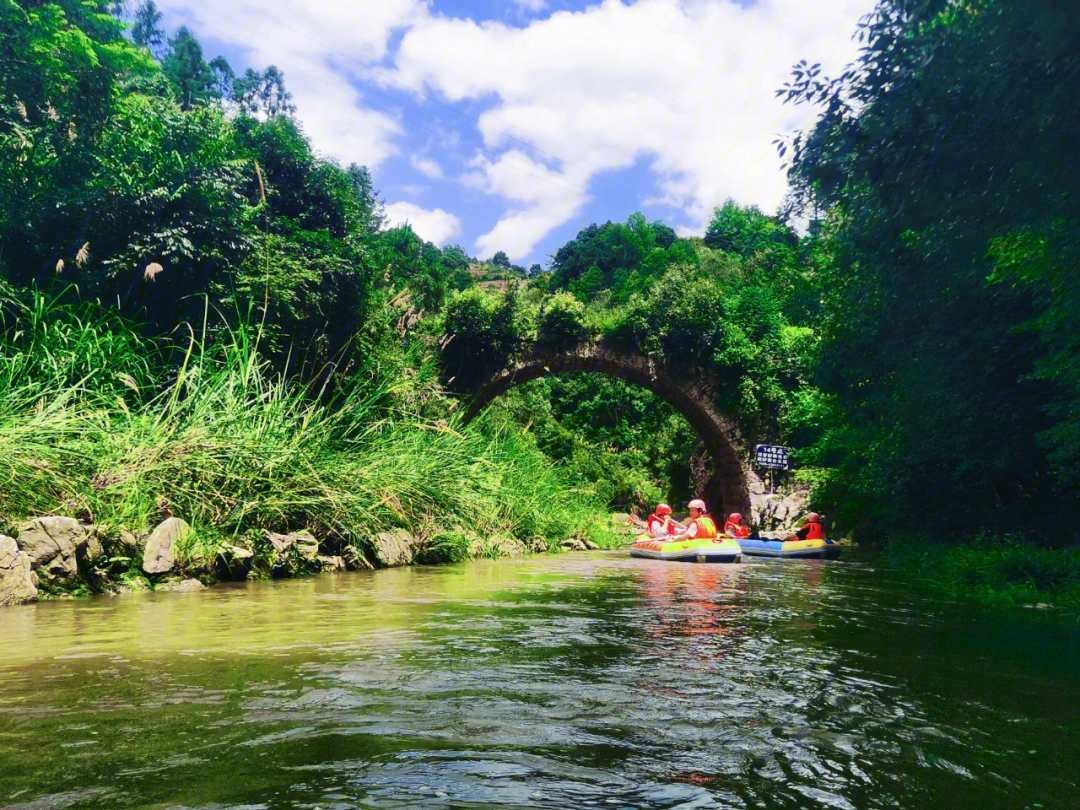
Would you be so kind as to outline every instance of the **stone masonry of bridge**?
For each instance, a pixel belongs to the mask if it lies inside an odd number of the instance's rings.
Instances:
[[[690,368],[675,375],[649,357],[616,350],[597,343],[586,343],[567,349],[537,348],[516,360],[512,366],[493,375],[474,392],[466,392],[469,405],[465,417],[468,422],[493,400],[517,385],[552,374],[583,372],[601,373],[616,377],[649,390],[673,406],[690,424],[702,441],[711,459],[712,473],[700,493],[714,515],[738,512],[750,515],[750,495],[746,473],[736,448],[739,434],[735,421],[720,413],[714,406],[719,387],[718,379],[706,369]]]

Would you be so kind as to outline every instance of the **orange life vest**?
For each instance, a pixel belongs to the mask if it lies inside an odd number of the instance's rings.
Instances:
[[[737,538],[745,538],[749,537],[749,530],[744,524],[729,521],[725,524],[724,533]]]
[[[661,517],[653,512],[648,519],[647,524],[651,533],[653,521],[658,521],[666,534],[670,535],[674,534],[674,528],[669,514]]]
[[[820,540],[824,539],[823,528],[820,523],[807,523],[804,528],[808,529],[805,539],[808,540]]]
[[[709,516],[702,516],[695,519],[691,520],[687,528],[690,535],[690,527],[696,525],[697,531],[691,535],[696,539],[716,539],[718,536],[718,531],[715,523]]]

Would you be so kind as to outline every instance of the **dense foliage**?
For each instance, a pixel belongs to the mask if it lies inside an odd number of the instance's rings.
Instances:
[[[151,526],[165,514],[181,514],[197,528],[198,545],[183,552],[210,564],[231,543],[273,557],[265,531],[313,530],[328,551],[369,553],[374,533],[404,526],[420,540],[420,558],[433,562],[484,552],[488,539],[503,537],[527,547],[557,548],[568,536],[602,537],[590,514],[599,507],[588,493],[574,493],[563,475],[527,440],[487,420],[461,432],[448,422],[450,402],[439,396],[434,374],[420,364],[342,380],[330,402],[319,401],[308,388],[273,371],[259,352],[257,331],[245,328],[216,335],[185,335],[180,344],[140,338],[116,317],[90,304],[74,308],[36,295],[29,306],[7,295],[0,302],[11,339],[0,343],[0,450],[7,460],[0,478],[0,531],[9,531],[24,517],[60,511],[93,522],[106,537]],[[115,558],[112,574],[138,574],[137,561]],[[177,369],[162,361],[180,349],[183,359]]]
[[[168,38],[156,27],[161,17],[150,2],[138,8],[131,42],[105,2],[32,3],[3,0],[0,12],[0,138],[7,157],[0,169],[0,272],[18,287],[61,288],[77,285],[83,299],[116,302],[122,315],[149,325],[149,332],[167,332],[183,321],[200,320],[206,296],[212,309],[235,325],[256,301],[265,330],[264,348],[281,364],[291,345],[306,347],[300,361],[310,369],[365,356],[370,318],[410,280],[423,305],[438,303],[449,287],[462,286],[469,261],[460,248],[439,249],[418,239],[408,227],[382,232],[381,208],[368,173],[362,166],[341,167],[314,154],[292,112],[282,73],[273,66],[237,77],[220,56],[206,63],[200,43],[185,28]]]
[[[552,257],[552,271],[531,277],[525,285],[491,290],[472,287],[451,296],[432,328],[440,338],[448,376],[467,389],[534,346],[566,350],[588,340],[653,358],[678,375],[703,367],[720,379],[723,388],[716,406],[737,418],[745,440],[800,440],[806,415],[807,363],[814,346],[815,284],[823,252],[818,235],[802,237],[776,219],[730,201],[715,211],[706,239],[677,237],[669,228],[633,213],[627,222],[588,226]],[[510,393],[502,407],[535,433],[539,446],[589,484],[613,506],[646,508],[659,497],[682,503],[694,496],[708,470],[689,425],[660,398],[614,379],[587,377],[581,380],[542,380]],[[716,234],[726,234],[722,247],[709,247]]]
[[[686,423],[660,398],[615,380],[591,376],[540,379],[508,393],[478,424],[463,429],[437,380],[464,391],[533,346],[568,348],[590,340],[648,355],[676,370],[706,366],[724,382],[717,407],[738,417],[744,443],[779,440],[797,448],[801,477],[840,530],[866,536],[930,529],[951,535],[992,527],[1064,542],[1080,491],[1079,164],[1068,156],[1080,109],[1080,40],[1066,8],[1049,0],[883,0],[859,30],[865,46],[859,60],[834,81],[802,62],[781,94],[790,102],[821,106],[814,128],[778,145],[790,168],[789,222],[730,200],[715,210],[703,238],[685,238],[640,214],[586,227],[552,255],[549,269],[516,267],[501,250],[486,261],[423,241],[407,225],[387,229],[370,173],[318,157],[302,132],[282,72],[272,65],[238,75],[187,31],[165,32],[152,0],[122,21],[105,0],[0,0],[0,275],[4,281],[0,439],[17,468],[0,503],[0,522],[47,510],[87,510],[119,522],[149,522],[159,497],[176,502],[223,537],[307,521],[343,538],[359,523],[458,537],[475,509],[480,532],[547,537],[581,531],[597,508],[685,500],[696,491],[701,449]],[[566,508],[543,518],[526,479],[551,504],[567,489]],[[270,491],[293,491],[296,507],[268,507]],[[236,458],[225,463],[214,436],[236,445]],[[191,459],[194,478],[186,479],[172,459]],[[391,480],[401,481],[403,496],[384,499]],[[284,460],[270,472],[259,454]]]
[[[1080,165],[1070,156],[1080,117],[1080,40],[1069,4],[1012,0],[884,0],[860,28],[866,46],[859,61],[835,81],[823,79],[815,66],[799,65],[784,94],[792,101],[822,105],[820,122],[780,150],[791,150],[792,202],[803,214],[825,211],[835,257],[823,279],[822,347],[816,380],[830,396],[818,413],[822,432],[812,460],[831,471],[819,498],[840,508],[850,528],[972,530],[981,526],[1037,532],[1059,540],[1070,538],[1078,488],[1080,364],[1075,353],[1080,300],[1076,272]]]
[[[595,534],[601,503],[588,491],[578,491],[529,438],[486,420],[459,431],[451,402],[438,387],[429,347],[413,341],[411,331],[426,309],[439,308],[450,291],[525,275],[508,262],[478,263],[458,247],[436,248],[405,227],[384,230],[380,203],[367,170],[318,158],[296,120],[282,73],[274,67],[237,76],[220,56],[207,62],[199,41],[184,28],[167,37],[152,0],[139,5],[129,32],[103,0],[0,0],[0,271],[0,442],[6,461],[0,482],[0,532],[35,514],[60,513],[92,520],[108,532],[145,530],[169,511],[189,519],[211,560],[227,540],[265,550],[265,531],[309,527],[331,546],[363,550],[375,531],[406,527],[422,540],[421,559],[432,562],[485,552],[490,538],[555,548],[561,540]]]

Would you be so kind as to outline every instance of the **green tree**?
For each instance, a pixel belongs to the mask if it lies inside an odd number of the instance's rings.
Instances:
[[[449,294],[443,313],[443,361],[447,376],[455,379],[458,386],[466,386],[482,379],[488,373],[501,367],[527,344],[531,325],[525,317],[515,287],[509,287],[504,291],[491,292],[477,287],[471,287],[461,292]]]
[[[165,31],[161,26],[162,14],[153,0],[143,0],[136,9],[131,31],[132,40],[138,45],[145,47],[156,56],[161,56],[163,47],[166,41]]]
[[[291,102],[292,97],[285,87],[283,74],[276,66],[272,65],[261,72],[249,68],[243,76],[235,79],[233,87],[233,97],[243,114],[267,120],[280,116],[291,116],[295,111],[295,107]]]
[[[214,99],[217,80],[215,73],[205,61],[200,43],[186,27],[181,27],[169,42],[169,50],[162,63],[162,69],[165,75],[172,83],[182,108],[186,110]]]
[[[559,292],[544,302],[544,308],[541,314],[539,324],[539,340],[564,349],[589,338],[589,331],[585,307],[576,297],[564,292]]]
[[[1061,234],[1076,229],[1080,165],[1069,157],[1080,121],[1080,32],[1072,22],[1072,8],[1046,0],[983,0],[967,3],[884,0],[859,29],[866,47],[857,64],[833,81],[822,77],[819,67],[800,62],[781,94],[793,102],[820,105],[821,117],[813,129],[778,146],[792,161],[792,201],[804,214],[827,211],[832,261],[824,269],[821,352],[816,377],[831,397],[830,420],[817,450],[817,462],[834,471],[822,496],[839,505],[849,527],[926,527],[953,532],[989,526],[1059,535],[1076,508],[1067,466],[1051,463],[1046,444],[1064,439],[1076,366],[1062,351],[1058,326],[1080,312],[1075,287],[1064,282],[1076,241]],[[1030,251],[1028,237],[1045,238],[1063,247]],[[988,283],[996,264],[1009,283]]]
[[[208,65],[213,76],[212,95],[219,99],[227,101],[232,100],[234,93],[235,74],[231,66],[225,58],[219,55],[210,61]]]
[[[742,207],[733,199],[728,199],[723,206],[715,208],[704,238],[704,244],[710,247],[738,254],[745,257],[778,246],[794,248],[798,241],[795,233],[776,218],[764,215],[756,206]]]

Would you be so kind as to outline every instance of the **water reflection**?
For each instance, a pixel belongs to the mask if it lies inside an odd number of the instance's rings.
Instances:
[[[0,613],[0,807],[375,808],[417,807],[840,808],[1062,805],[1074,792],[1078,713],[1040,706],[1023,708],[991,686],[995,661],[986,657],[1014,633],[952,603],[917,599],[866,565],[814,561],[726,566],[676,565],[609,554],[581,554],[228,587],[204,592],[43,604]],[[1029,624],[1025,648],[1011,642],[1013,665],[1032,669],[1025,687],[1053,686],[1066,697],[1078,669],[1075,640],[1065,629]],[[1057,660],[1030,657],[1052,645]],[[932,652],[933,667],[911,663]]]

